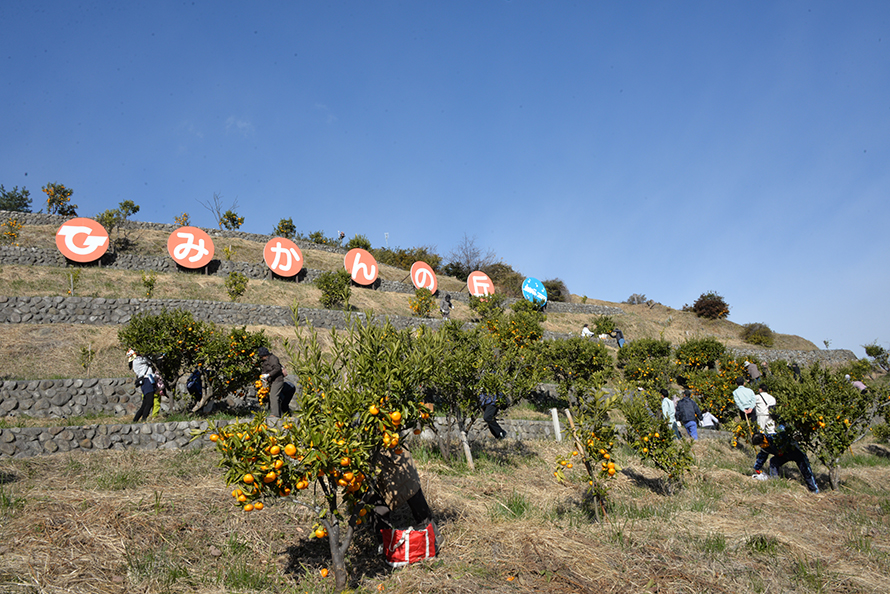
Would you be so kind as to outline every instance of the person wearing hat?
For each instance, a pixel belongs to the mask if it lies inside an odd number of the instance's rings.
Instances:
[[[134,349],[129,349],[127,353],[128,365],[136,375],[136,386],[140,388],[143,395],[143,399],[140,407],[134,416],[133,423],[148,419],[153,410],[156,381],[151,364],[147,358],[137,354]]]
[[[284,373],[278,357],[271,353],[267,347],[260,347],[257,351],[257,355],[260,359],[260,365],[261,373],[266,375],[269,388],[269,394],[270,416],[277,417],[281,417],[280,402],[280,397],[284,382]]]

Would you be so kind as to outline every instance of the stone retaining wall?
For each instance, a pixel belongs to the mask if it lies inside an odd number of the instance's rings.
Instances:
[[[34,380],[14,380],[0,381],[0,416],[27,416],[41,418],[66,418],[71,416],[96,415],[133,416],[143,400],[140,390],[138,394],[132,378],[80,379]]]
[[[802,368],[817,362],[824,365],[841,364],[857,360],[856,356],[852,351],[845,349],[819,350],[804,351],[796,350],[763,349],[751,348],[740,348],[730,347],[726,349],[736,357],[753,357],[760,361],[770,362],[779,360],[783,360],[789,363],[797,362]]]
[[[201,420],[175,422],[107,425],[67,426],[36,428],[21,428],[15,427],[0,429],[0,457],[22,458],[63,452],[130,449],[153,450],[160,449],[173,450],[201,448],[212,443],[205,438],[192,439],[193,432],[206,430],[209,422]],[[552,421],[505,420],[500,422],[511,438],[522,440],[553,440],[555,436]],[[474,426],[469,435],[470,440],[491,439],[484,424],[480,420]],[[426,440],[433,440],[433,433],[427,429],[420,437]],[[215,421],[218,428],[238,421]],[[565,427],[560,429],[565,437]]]

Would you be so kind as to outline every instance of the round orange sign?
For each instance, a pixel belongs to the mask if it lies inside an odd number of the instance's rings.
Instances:
[[[276,274],[283,277],[292,277],[299,273],[303,266],[303,257],[300,249],[294,242],[286,238],[280,237],[275,237],[267,242],[264,248],[264,260],[267,266]]]
[[[437,278],[431,266],[427,263],[423,261],[417,261],[412,265],[410,273],[413,285],[417,288],[427,288],[431,293],[435,294],[437,290]]]
[[[102,225],[92,219],[84,218],[74,218],[63,223],[56,233],[55,239],[57,247],[62,254],[67,258],[74,261],[83,263],[95,261],[105,254],[109,246],[109,235]]]
[[[467,283],[468,290],[470,294],[479,297],[495,293],[494,285],[490,278],[484,273],[480,271],[474,271],[468,276]]]
[[[207,233],[197,227],[185,226],[174,231],[168,238],[167,246],[169,255],[181,266],[194,269],[203,267],[212,260],[214,252],[214,243]]]
[[[361,285],[370,285],[377,279],[378,273],[378,268],[375,258],[366,250],[359,248],[352,248],[346,255],[344,259],[344,264],[346,271],[350,273],[352,280]]]

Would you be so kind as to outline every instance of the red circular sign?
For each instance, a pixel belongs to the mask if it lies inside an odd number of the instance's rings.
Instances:
[[[109,235],[102,225],[92,219],[84,218],[74,218],[63,223],[56,233],[55,239],[57,247],[62,254],[67,258],[74,261],[83,263],[95,261],[105,254],[109,246]]]
[[[378,267],[375,258],[366,250],[359,248],[352,248],[346,255],[344,259],[344,264],[346,271],[350,273],[352,280],[361,285],[370,285],[377,279],[378,273]]]
[[[431,293],[435,294],[437,290],[437,278],[431,266],[427,263],[423,261],[416,261],[411,268],[410,274],[413,285],[417,288],[427,288]]]
[[[203,267],[212,260],[214,252],[214,243],[208,234],[199,228],[186,226],[173,231],[168,238],[167,246],[169,255],[181,266],[194,269]]]
[[[490,278],[484,273],[480,271],[474,271],[468,276],[467,283],[468,290],[470,294],[479,297],[490,294],[494,294],[495,290],[494,285]]]
[[[266,265],[276,274],[283,277],[292,277],[299,273],[303,266],[303,257],[300,248],[292,241],[286,238],[280,237],[275,237],[266,243],[263,254]]]

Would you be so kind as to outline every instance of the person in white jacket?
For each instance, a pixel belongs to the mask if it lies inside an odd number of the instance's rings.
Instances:
[[[152,412],[154,400],[156,381],[152,366],[148,359],[143,356],[137,354],[132,348],[127,351],[128,365],[132,369],[136,376],[136,384],[141,390],[143,397],[141,406],[136,413],[133,420],[134,423],[147,419]]]
[[[758,387],[758,391],[755,403],[756,421],[761,430],[765,434],[771,434],[776,432],[776,424],[770,413],[770,408],[776,404],[776,399],[762,388],[764,387]]]

